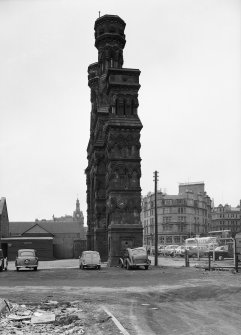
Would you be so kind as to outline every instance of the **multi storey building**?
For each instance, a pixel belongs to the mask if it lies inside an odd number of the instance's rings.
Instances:
[[[211,215],[211,230],[230,230],[233,237],[236,233],[241,232],[241,211],[240,207],[241,203],[241,199],[240,201],[240,205],[236,207],[231,207],[231,205],[225,204],[224,206],[220,204],[218,207],[213,207]]]
[[[157,212],[158,234],[158,244],[182,244],[187,237],[206,234],[209,229],[211,221],[211,200],[205,191],[205,185],[202,181],[197,183],[187,183],[179,184],[179,193],[176,195],[169,195],[159,191],[157,193]],[[155,223],[155,193],[148,193],[142,200],[142,213],[141,217],[144,230],[144,239],[143,243],[147,245],[154,245]]]

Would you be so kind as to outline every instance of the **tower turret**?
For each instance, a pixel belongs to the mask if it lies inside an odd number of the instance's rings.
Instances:
[[[124,31],[126,23],[117,15],[105,15],[96,20],[94,30],[95,28],[95,45],[98,50],[98,54],[99,72],[100,75],[105,72],[109,68],[122,68],[123,64],[123,50],[126,42],[125,37]]]

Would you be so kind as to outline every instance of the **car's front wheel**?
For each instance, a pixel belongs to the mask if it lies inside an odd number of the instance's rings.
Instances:
[[[131,268],[130,264],[128,263],[130,262],[127,262],[126,267],[127,270],[130,270]]]
[[[145,267],[144,265],[145,271],[146,269],[147,271],[149,266],[147,264]]]
[[[37,271],[37,267],[32,268],[35,270],[33,271]]]
[[[17,267],[16,270],[19,271],[19,267]]]

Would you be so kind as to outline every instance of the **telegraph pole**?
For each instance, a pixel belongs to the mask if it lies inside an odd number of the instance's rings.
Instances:
[[[155,195],[155,266],[159,265],[158,264],[158,231],[157,208],[157,185],[158,177],[158,173],[156,170],[154,173]]]

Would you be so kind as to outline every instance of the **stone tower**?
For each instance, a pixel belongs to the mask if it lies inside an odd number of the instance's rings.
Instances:
[[[91,64],[88,68],[88,82],[91,92],[90,138],[87,149],[88,166],[86,170],[87,190],[87,223],[88,227],[87,238],[87,249],[96,250],[100,252],[102,260],[108,260],[109,265],[116,265],[123,250],[127,247],[134,247],[141,246],[143,234],[140,218],[141,206],[141,195],[140,180],[141,176],[140,139],[140,133],[142,125],[138,116],[138,92],[140,87],[139,80],[140,70],[136,69],[123,68],[123,50],[126,42],[124,33],[125,23],[118,15],[104,15],[95,21],[95,46],[98,51],[98,62]]]

